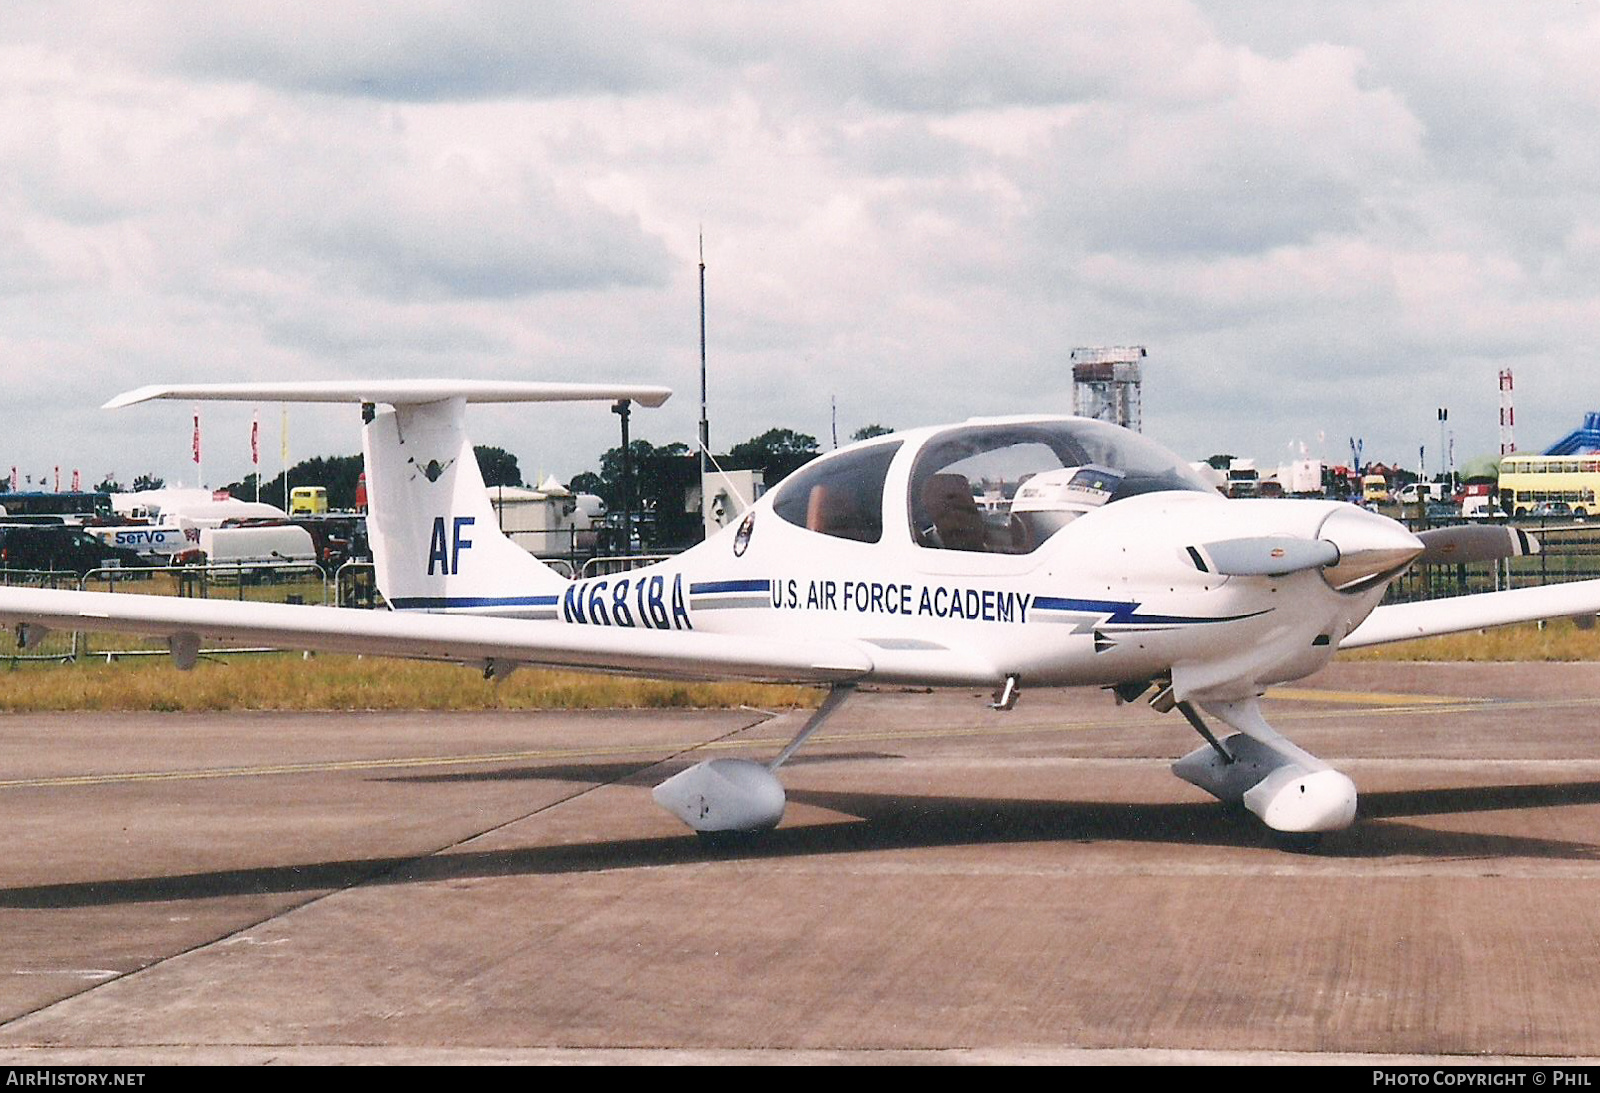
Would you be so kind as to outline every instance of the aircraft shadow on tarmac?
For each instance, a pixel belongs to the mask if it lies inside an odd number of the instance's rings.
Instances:
[[[795,789],[789,800],[846,814],[854,819],[787,826],[733,847],[710,848],[689,834],[488,851],[455,850],[396,856],[0,889],[0,908],[65,908],[333,890],[369,884],[405,884],[452,880],[669,866],[730,858],[759,859],[1033,842],[1084,843],[1128,841],[1192,847],[1196,853],[1218,848],[1266,849],[1272,838],[1255,819],[1210,802],[1139,804],[904,795]],[[1397,818],[1600,803],[1600,781],[1369,793],[1362,796],[1362,823],[1327,840],[1309,868],[1320,858],[1363,860],[1390,858],[1491,858],[1593,861],[1600,858],[1600,845],[1512,835],[1444,831],[1401,822]],[[544,777],[571,776],[572,767],[545,767]],[[585,770],[622,770],[618,764]]]

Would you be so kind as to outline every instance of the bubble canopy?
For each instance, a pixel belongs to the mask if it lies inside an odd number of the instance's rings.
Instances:
[[[878,543],[886,530],[908,519],[912,540],[926,548],[1015,554],[1030,552],[1061,527],[1094,508],[1140,494],[1173,490],[1212,493],[1212,488],[1173,452],[1139,434],[1102,422],[1077,417],[973,422],[931,432],[912,445],[898,438],[851,449],[820,459],[793,474],[778,488],[773,509],[786,521],[830,536]],[[890,467],[908,448],[912,461],[905,497],[885,496]]]

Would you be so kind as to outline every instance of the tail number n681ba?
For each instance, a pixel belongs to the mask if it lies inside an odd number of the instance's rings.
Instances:
[[[633,578],[622,576],[577,582],[566,588],[562,598],[562,618],[565,622],[592,625],[684,630],[693,629],[684,595],[681,574],[673,574],[669,598],[665,574],[654,574]]]

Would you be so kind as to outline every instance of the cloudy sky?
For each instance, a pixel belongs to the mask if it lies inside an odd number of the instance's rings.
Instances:
[[[112,393],[153,381],[388,376],[648,381],[678,389],[665,409],[635,414],[635,436],[692,442],[698,412],[697,233],[706,235],[713,444],[721,448],[777,425],[828,438],[833,396],[843,437],[867,422],[906,427],[980,414],[1071,411],[1069,352],[1075,345],[1146,345],[1145,432],[1195,459],[1222,450],[1271,462],[1302,449],[1338,461],[1358,435],[1368,458],[1415,462],[1419,443],[1437,459],[1436,407],[1448,405],[1459,457],[1498,450],[1498,369],[1516,370],[1519,443],[1542,448],[1600,405],[1600,2],[1027,3],[606,3],[121,0],[115,4],[14,0],[0,8],[0,366],[7,417],[0,472],[192,476],[187,405],[97,410]],[[525,474],[587,470],[616,438],[615,417],[595,406],[475,410],[475,438],[517,452]],[[205,409],[205,475],[214,485],[248,473],[250,407]],[[293,457],[358,450],[354,408],[293,411]],[[278,407],[262,407],[265,469],[278,469]]]

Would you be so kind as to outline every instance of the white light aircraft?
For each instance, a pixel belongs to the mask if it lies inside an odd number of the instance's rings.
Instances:
[[[467,403],[623,399],[658,407],[671,392],[646,386],[440,381],[334,382],[151,386],[112,399],[110,408],[156,399],[343,402],[361,405],[376,578],[391,612],[49,590],[0,588],[0,619],[28,646],[50,629],[120,630],[165,636],[178,666],[193,667],[203,638],[309,649],[451,660],[476,665],[495,678],[523,664],[678,677],[825,683],[831,693],[794,739],[769,763],[724,757],[697,764],[657,786],[654,798],[700,834],[760,832],[780,822],[786,797],[775,772],[862,682],[995,688],[995,709],[1011,709],[1022,687],[1098,686],[1182,715],[1206,742],[1172,765],[1177,775],[1293,838],[1346,828],[1357,814],[1353,781],[1272,730],[1258,703],[1268,686],[1309,676],[1341,649],[1539,618],[1600,613],[1600,580],[1379,607],[1388,582],[1414,563],[1492,559],[1537,549],[1523,533],[1501,527],[1462,527],[1412,534],[1396,522],[1346,503],[1316,500],[1225,500],[1174,455],[1136,432],[1072,416],[985,418],[871,439],[823,456],[795,472],[723,531],[682,555],[631,572],[570,582],[500,535],[465,427]],[[1219,739],[1200,711],[1235,730]]]

